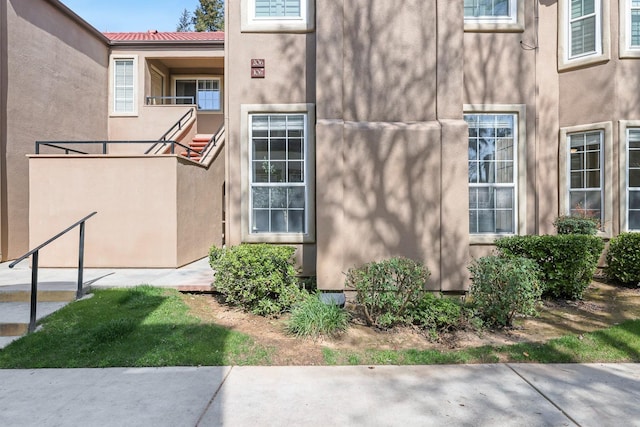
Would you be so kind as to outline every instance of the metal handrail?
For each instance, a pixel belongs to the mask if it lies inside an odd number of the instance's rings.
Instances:
[[[146,105],[153,105],[155,104],[150,104],[150,101],[158,99],[163,101],[166,100],[175,100],[173,101],[183,100],[190,101],[189,103],[185,104],[167,104],[170,105],[195,105],[195,97],[193,96],[147,96],[146,99]],[[168,105],[163,103],[158,105]]]
[[[30,319],[28,332],[34,332],[36,325],[37,293],[38,263],[40,250],[74,228],[80,226],[79,235],[79,251],[78,274],[78,281],[77,286],[76,299],[82,298],[83,293],[83,279],[84,257],[84,238],[85,222],[98,212],[94,211],[37,247],[33,249],[9,264],[9,268],[13,268],[16,264],[33,255],[32,262],[31,296]]]
[[[47,146],[65,150],[67,148],[59,146],[59,144],[75,144],[79,145],[100,144],[102,145],[102,154],[107,154],[107,147],[111,144],[152,144],[154,145],[160,142],[156,140],[145,140],[115,141],[111,140],[107,141],[96,140],[98,141],[36,141],[35,154],[40,154],[40,146]],[[170,144],[171,149],[170,153],[175,155],[175,145],[186,149],[188,153],[195,150],[187,146],[176,141],[171,140],[169,141],[161,141],[165,144]],[[73,151],[78,154],[92,154],[70,149],[68,150]],[[146,151],[144,154],[148,154]]]
[[[208,142],[205,146],[200,152],[201,158],[200,162],[203,162],[208,153],[209,149],[215,147],[220,139],[225,130],[224,123],[222,123],[216,132],[212,136]]]
[[[186,125],[186,121],[190,120],[193,115],[194,109],[195,108],[191,108],[159,138],[157,142],[152,145],[144,154],[150,154],[158,144],[162,144],[167,143],[167,136],[171,133],[176,131],[175,129],[177,126],[177,130],[181,130],[183,125],[183,119]]]
[[[159,138],[159,141],[166,141],[167,136],[174,130],[174,128],[178,127],[178,131],[182,129],[182,121],[190,119],[193,116],[194,108],[191,108],[175,123]]]

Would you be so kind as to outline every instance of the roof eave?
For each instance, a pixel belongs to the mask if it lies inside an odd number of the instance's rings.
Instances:
[[[46,0],[51,4],[92,34],[102,41],[107,44],[111,44],[110,40],[101,32],[94,27],[90,24],[68,7],[59,0]]]

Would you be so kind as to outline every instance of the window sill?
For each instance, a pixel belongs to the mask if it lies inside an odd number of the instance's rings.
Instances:
[[[248,233],[244,233],[241,240],[245,243],[267,243],[290,244],[311,243],[315,243],[315,236],[308,234],[299,234],[293,233],[289,234],[281,233],[262,233],[258,234]]]
[[[467,32],[524,32],[525,28],[523,23],[519,22],[489,22],[469,21],[465,21],[464,26],[464,31]]]
[[[517,235],[515,234],[470,234],[469,241],[470,245],[493,245],[497,239],[505,237],[511,237]]]

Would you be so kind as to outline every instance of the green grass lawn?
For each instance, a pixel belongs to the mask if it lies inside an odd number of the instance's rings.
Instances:
[[[0,368],[49,368],[157,366],[234,365],[258,365],[269,364],[269,350],[256,345],[250,337],[215,325],[200,324],[199,319],[188,314],[188,308],[181,299],[177,291],[141,286],[130,289],[96,290],[92,298],[75,302],[54,313],[42,322],[42,330],[24,337],[12,343],[0,352]]]
[[[177,291],[142,286],[130,289],[96,290],[92,298],[74,302],[42,321],[42,330],[24,337],[12,343],[0,352],[0,368],[57,368],[98,367],[228,365],[271,365],[270,357],[277,349],[259,346],[249,336],[217,326],[201,323],[199,319],[189,314],[189,309]],[[410,350],[385,351],[364,349],[357,352],[323,349],[325,363],[329,365],[360,364],[445,364],[468,363],[523,362],[558,363],[589,362],[640,362],[640,320],[632,320],[610,328],[578,336],[568,336],[552,340],[543,344],[521,344],[505,346],[490,346],[445,352]]]

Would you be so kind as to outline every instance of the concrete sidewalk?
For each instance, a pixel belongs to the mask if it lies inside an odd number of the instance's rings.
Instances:
[[[90,288],[101,288],[128,287],[145,284],[161,287],[174,287],[186,290],[191,288],[200,290],[209,289],[213,277],[213,273],[208,263],[208,258],[203,258],[177,269],[141,268],[85,268],[83,275],[84,286]],[[77,268],[39,268],[38,273],[39,289],[76,289],[78,273]],[[27,259],[10,270],[8,262],[0,264],[0,287],[30,287],[32,270]]]
[[[418,426],[441,425],[496,426],[640,426],[640,364],[545,365],[529,364],[495,364],[491,365],[336,367],[218,367],[0,370],[0,425],[5,426],[219,426]]]

